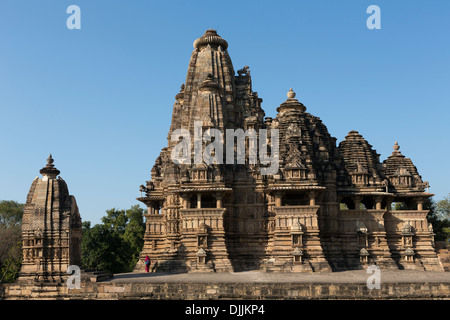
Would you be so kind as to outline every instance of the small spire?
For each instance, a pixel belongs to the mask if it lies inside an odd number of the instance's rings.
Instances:
[[[296,94],[292,88],[291,87],[287,93],[287,97],[288,99],[284,102],[277,108],[277,112],[279,112],[283,110],[296,110],[302,112],[306,111],[306,107],[296,99],[295,98]]]
[[[296,94],[291,87],[287,93],[288,100],[289,99],[294,99],[296,95]]]
[[[60,171],[57,169],[55,167],[53,163],[54,163],[54,158],[53,160],[52,154],[50,154],[46,161],[47,161],[47,163],[45,167],[40,170],[40,172],[43,176],[47,176],[51,178],[56,178],[57,175],[59,175]]]
[[[393,150],[392,155],[398,157],[403,157],[402,153],[399,151],[400,147],[397,141],[395,141],[395,143],[393,147]]]
[[[54,161],[53,157],[52,159],[52,154],[49,154],[49,157],[47,159],[47,163],[46,167],[54,167],[53,163]]]
[[[397,141],[395,141],[395,143],[393,147],[394,150],[397,151],[400,149],[400,146],[399,146]]]

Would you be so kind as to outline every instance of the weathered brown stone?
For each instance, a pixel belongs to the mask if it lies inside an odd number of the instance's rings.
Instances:
[[[24,209],[22,225],[23,257],[22,267],[19,276],[18,282],[29,281],[40,283],[62,283],[69,276],[67,270],[69,265],[81,265],[81,219],[75,197],[69,194],[67,184],[59,175],[60,171],[54,168],[52,155],[50,155],[44,168],[40,170],[42,180],[37,177],[33,180]]]
[[[68,290],[65,285],[42,286],[35,286],[31,284],[4,284],[0,286],[0,300],[29,299],[81,299],[85,300],[94,299],[181,299],[197,300],[210,299],[248,299],[252,300],[271,299],[406,299],[447,299],[450,295],[450,286],[448,280],[417,279],[417,277],[408,281],[382,281],[379,289],[369,289],[364,280],[358,279],[341,281],[335,273],[335,281],[307,281],[303,280],[293,281],[280,281],[280,279],[272,279],[272,281],[228,281],[224,282],[218,281],[181,281],[163,282],[145,281],[113,283],[109,282],[100,283],[82,282],[81,288]]]
[[[154,271],[180,272],[249,270],[254,269],[282,272],[311,272],[361,268],[374,264],[387,268],[442,270],[433,247],[433,232],[426,220],[427,211],[422,209],[424,200],[431,196],[411,160],[400,154],[397,142],[391,156],[383,162],[369,143],[356,131],[351,131],[337,148],[336,142],[320,119],[310,114],[291,88],[287,95],[287,100],[279,105],[275,119],[266,117],[257,93],[253,91],[249,66],[239,69],[236,76],[227,48],[229,44],[213,30],[207,30],[203,36],[195,41],[186,79],[175,99],[167,147],[163,148],[151,171],[151,180],[140,189],[144,194],[138,199],[147,205],[145,243],[136,270],[143,270],[143,261],[146,254],[152,258]],[[224,153],[223,164],[196,164],[193,152],[190,164],[175,164],[171,158],[171,152],[178,142],[170,139],[176,129],[186,129],[194,136],[194,121],[202,121],[202,133],[209,128],[216,128],[224,134],[226,129],[279,130],[279,169],[276,174],[263,176],[260,171],[261,163],[226,164]],[[391,202],[406,202],[408,210],[392,211]],[[401,235],[404,224],[411,224],[411,235]]]

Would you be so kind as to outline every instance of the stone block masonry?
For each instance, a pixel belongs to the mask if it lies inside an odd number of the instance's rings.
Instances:
[[[149,284],[137,283],[117,283],[113,284],[97,283],[87,283],[82,285],[80,289],[68,290],[65,286],[35,287],[31,285],[4,285],[2,299],[8,300],[53,299],[97,300],[102,299],[110,300],[115,299],[171,299],[178,300],[243,299],[258,300],[271,299],[291,300],[304,299],[357,299],[450,299],[450,285],[438,283],[403,283],[399,284],[391,283],[382,285],[380,290],[369,290],[365,284],[301,283],[262,283],[254,284],[238,283],[234,284],[224,283],[170,283],[166,284],[158,283]]]
[[[277,274],[260,272],[188,274],[171,275],[145,274],[140,275],[132,274],[118,274],[113,280],[95,283],[89,282],[82,282],[80,289],[69,290],[66,285],[51,284],[45,285],[21,284],[3,284],[0,288],[0,298],[8,300],[19,299],[55,299],[108,300],[115,299],[122,300],[126,299],[135,300],[145,299],[158,300],[207,300],[234,299],[266,300],[345,299],[357,300],[364,299],[450,299],[450,277],[448,273],[436,272],[400,271],[383,271],[380,289],[369,289],[366,283],[368,275],[362,270],[338,273],[306,274],[296,277],[292,274]]]
[[[261,99],[254,90],[248,65],[235,73],[226,40],[210,29],[195,41],[185,82],[175,97],[167,146],[162,149],[151,171],[151,177],[140,189],[142,195],[138,199],[148,207],[143,249],[135,270],[142,272],[146,255],[156,264],[152,267],[159,272],[221,272],[259,270],[275,272],[313,273],[342,270],[365,269],[373,263],[384,269],[443,270],[435,251],[432,226],[427,223],[428,210],[424,210],[424,200],[434,195],[427,192],[428,182],[423,181],[412,161],[403,155],[396,141],[391,156],[380,162],[380,156],[359,132],[352,130],[339,145],[320,118],[310,114],[291,88],[287,94],[287,100],[280,104],[275,118],[265,117]],[[276,162],[276,172],[266,175],[265,151],[270,145],[270,163]],[[401,210],[392,210],[392,203],[402,203]],[[214,161],[205,161],[207,150]],[[249,133],[238,139],[236,132]],[[211,132],[216,132],[212,143]],[[222,140],[226,142],[225,154]]]
[[[60,172],[53,164],[53,159],[51,153],[47,160],[47,165],[40,170],[42,178],[37,177],[33,180],[24,209],[22,224],[22,242],[23,258],[22,265],[18,280],[20,282],[51,283],[63,283],[68,276],[67,270],[70,265],[80,265],[81,259],[81,218],[75,197],[69,194],[68,187],[65,181],[59,176]]]

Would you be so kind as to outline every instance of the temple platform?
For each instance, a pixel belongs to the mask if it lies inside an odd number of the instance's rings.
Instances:
[[[3,285],[0,292],[0,299],[84,299],[88,300],[99,299],[125,299],[129,300],[144,299],[200,300],[239,299],[263,300],[268,299],[296,300],[301,299],[331,299],[335,300],[376,299],[450,299],[450,272],[444,272],[401,270],[380,270],[380,288],[369,289],[367,279],[374,275],[363,270],[346,271],[313,274],[271,273],[256,271],[225,273],[192,273],[175,274],[153,273],[131,273],[115,274],[112,279],[99,282],[82,282],[80,289],[68,289],[66,285],[52,286],[44,286],[9,284]]]

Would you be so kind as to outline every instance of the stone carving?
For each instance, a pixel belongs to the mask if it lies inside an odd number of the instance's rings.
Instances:
[[[182,272],[232,271],[257,269],[271,271],[310,272],[365,267],[372,261],[382,268],[396,268],[407,262],[402,258],[407,248],[414,248],[415,263],[408,262],[409,267],[437,270],[441,269],[432,244],[432,232],[426,226],[426,212],[422,205],[425,199],[431,196],[411,160],[403,155],[397,142],[391,155],[381,163],[380,156],[359,132],[352,130],[338,146],[321,119],[308,112],[291,87],[287,93],[287,99],[281,103],[274,118],[266,117],[261,105],[262,100],[252,88],[252,80],[248,66],[238,70],[236,75],[227,49],[228,43],[210,28],[195,42],[184,85],[176,96],[169,133],[169,142],[157,158],[151,172],[151,180],[139,189],[146,195],[137,199],[149,206],[149,213],[159,209],[160,214],[148,214],[143,252],[135,270],[142,271],[145,255],[159,261],[157,271]],[[176,165],[169,159],[175,143],[170,140],[171,131],[182,128],[194,133],[194,122],[202,119],[204,128],[214,128],[223,133],[228,129],[278,130],[280,146],[278,155],[280,169],[273,175],[261,175],[261,163],[229,164],[195,164],[192,154],[191,164]],[[414,218],[414,228],[425,226],[413,235],[402,234],[402,226]],[[391,210],[392,202],[404,202],[408,210]],[[262,146],[269,146],[272,138],[270,133]]]
[[[295,137],[301,137],[301,130],[296,123],[291,123],[288,128],[286,134],[288,138]]]
[[[68,265],[81,265],[81,219],[75,198],[69,194],[65,181],[59,177],[60,171],[55,168],[53,159],[51,154],[47,160],[47,165],[41,169],[42,179],[38,178],[34,180],[30,189],[24,209],[22,228],[23,254],[22,266],[18,281],[32,281],[38,283],[56,282],[61,284],[68,276],[67,271]]]
[[[250,75],[250,71],[248,66],[244,66],[241,70],[240,68],[237,72],[239,77],[240,76],[241,77],[242,76],[246,76]]]

